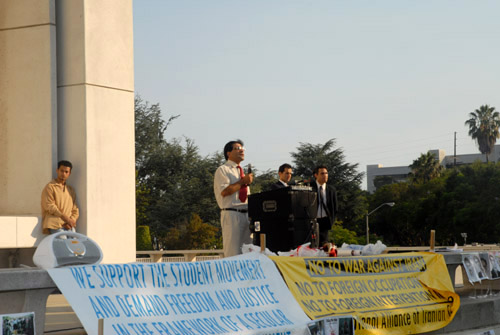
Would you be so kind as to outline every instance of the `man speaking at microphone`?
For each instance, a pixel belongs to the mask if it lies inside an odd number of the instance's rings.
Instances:
[[[216,170],[214,178],[214,191],[218,206],[221,210],[221,222],[223,242],[224,257],[234,256],[242,253],[241,248],[243,244],[250,244],[252,241],[250,234],[248,215],[248,196],[250,193],[249,185],[253,182],[253,175],[250,171],[245,175],[240,164],[245,159],[245,149],[241,140],[235,140],[227,143],[224,147],[224,155],[227,162]]]

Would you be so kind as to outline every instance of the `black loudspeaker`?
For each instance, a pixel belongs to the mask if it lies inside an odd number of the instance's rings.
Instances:
[[[274,252],[291,250],[302,244],[309,242],[314,242],[317,210],[317,195],[310,187],[298,186],[290,186],[288,187],[250,195],[248,199],[248,205],[250,224],[250,229],[254,235],[253,243],[260,246],[260,233],[266,234],[266,247]]]
[[[302,186],[290,186],[283,188],[249,195],[248,204],[249,217],[255,221],[263,221],[284,220],[293,221],[297,219],[307,219],[316,218],[317,214],[317,197],[316,192],[312,191],[312,187]]]

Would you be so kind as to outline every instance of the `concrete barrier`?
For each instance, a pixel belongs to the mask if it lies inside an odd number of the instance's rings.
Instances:
[[[443,328],[430,333],[431,334],[437,334],[464,333],[473,334],[478,332],[471,332],[471,330],[487,327],[498,327],[500,324],[500,297],[496,296],[477,298],[461,297],[460,307],[451,323]]]
[[[0,314],[6,314],[30,312],[35,312],[35,328],[37,334],[43,334],[44,330],[46,306],[48,296],[57,289],[55,284],[50,277],[47,271],[36,268],[30,269],[17,268],[13,269],[0,269]]]
[[[15,268],[11,269],[0,269],[0,314],[7,314],[29,312],[35,312],[35,324],[37,334],[43,334],[45,321],[46,304],[48,296],[56,291],[57,287],[45,270],[34,268]],[[485,281],[481,284],[470,285],[465,273],[463,279],[463,286],[455,287],[456,291],[461,296],[461,305],[454,319],[448,326],[432,333],[436,334],[446,334],[489,326],[493,327],[500,325],[500,297],[492,294],[500,292],[500,280],[491,280]],[[444,255],[453,282],[457,266],[461,265],[461,253],[448,253]],[[169,251],[168,254],[174,251]]]

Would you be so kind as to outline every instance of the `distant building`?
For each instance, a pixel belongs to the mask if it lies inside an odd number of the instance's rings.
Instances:
[[[381,164],[367,165],[367,191],[372,194],[379,187],[383,185],[406,181],[409,173],[411,172],[409,165],[413,162],[409,162],[408,166],[385,167]],[[479,153],[473,154],[466,154],[454,156],[452,155],[445,155],[445,151],[441,149],[429,150],[429,152],[433,153],[439,161],[441,165],[447,168],[452,167],[455,165],[459,165],[470,164],[476,161],[486,162],[486,158],[484,154]],[[490,162],[496,162],[500,161],[500,145],[495,145],[492,152],[488,157]]]

